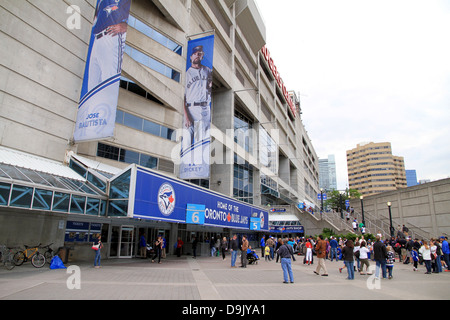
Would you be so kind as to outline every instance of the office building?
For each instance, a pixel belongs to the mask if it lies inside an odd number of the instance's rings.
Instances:
[[[414,186],[419,184],[417,180],[417,177],[416,170],[406,170],[406,174],[407,186],[408,187]]]
[[[73,246],[77,257],[90,254],[88,244],[95,233],[101,233],[107,257],[131,257],[137,254],[139,235],[145,234],[149,241],[161,234],[167,239],[169,252],[179,236],[187,245],[195,234],[204,245],[213,237],[234,233],[247,234],[254,240],[269,230],[269,207],[288,206],[295,211],[299,203],[308,202],[314,206],[319,188],[318,157],[302,123],[299,98],[284,82],[276,67],[276,60],[265,46],[265,26],[254,0],[229,0],[183,1],[147,0],[117,1],[112,7],[93,0],[78,0],[72,5],[60,0],[34,1],[8,1],[0,3],[2,26],[0,125],[1,166],[0,187],[1,225],[0,242],[10,241],[12,245],[53,242]],[[207,83],[206,98],[189,99],[189,89],[197,79]],[[129,16],[116,21],[113,27],[97,30],[104,21],[125,10],[128,4]],[[194,57],[199,55],[204,67],[201,74],[188,80],[189,68],[197,64]],[[194,151],[190,162],[182,162],[189,150],[203,150],[199,166]],[[119,66],[120,74],[105,75],[112,65]],[[113,39],[110,52],[98,43]],[[101,96],[104,101],[95,105],[93,99]],[[33,230],[24,237],[22,230]],[[199,211],[204,219],[197,219]]]
[[[319,185],[321,189],[329,191],[333,190],[337,190],[336,174],[336,170],[335,155],[329,155],[327,159],[319,159]]]
[[[347,151],[347,160],[349,184],[349,188],[356,189],[364,196],[390,191],[396,190],[407,187],[404,161],[403,157],[396,156],[392,155],[392,150],[390,142],[376,143],[371,142],[358,144],[356,148]]]

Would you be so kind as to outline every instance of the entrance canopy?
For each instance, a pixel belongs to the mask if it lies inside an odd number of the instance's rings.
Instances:
[[[177,179],[169,178],[146,168],[135,165],[131,168],[131,187],[128,217],[192,224],[259,231],[268,231],[268,212],[262,209],[220,194],[185,182]]]

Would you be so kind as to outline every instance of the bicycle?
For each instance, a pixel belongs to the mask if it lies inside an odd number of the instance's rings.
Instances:
[[[9,248],[4,245],[0,245],[0,260],[1,262],[7,270],[12,270],[15,266],[14,260],[13,258],[14,256],[11,251],[11,248]]]
[[[45,258],[47,263],[50,264],[51,264],[51,260],[52,260],[54,256],[58,254],[58,252],[54,253],[56,252],[49,246],[53,245],[53,243],[50,244],[39,248],[43,249],[47,249],[43,254]]]
[[[45,256],[38,251],[40,244],[39,245],[31,247],[26,245],[24,245],[25,249],[24,251],[19,251],[14,254],[14,258],[13,259],[16,266],[20,266],[25,262],[26,262],[31,259],[31,263],[34,267],[38,268],[42,268],[45,264],[46,260]]]

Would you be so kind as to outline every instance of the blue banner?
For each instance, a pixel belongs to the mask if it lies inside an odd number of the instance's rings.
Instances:
[[[199,205],[204,207],[204,225],[250,230],[250,222],[251,218],[259,218],[259,228],[263,231],[268,231],[268,212],[261,209],[255,206],[249,205],[235,200],[175,179],[171,179],[140,167],[138,167],[136,178],[135,194],[133,216],[135,218],[157,220],[182,223],[193,223],[193,221],[197,221],[195,216],[188,215],[188,211],[195,212],[194,208],[200,209]],[[191,205],[196,203],[197,207]]]
[[[186,75],[183,126],[181,153],[180,176],[181,179],[207,179],[210,175],[210,151],[211,103],[212,81],[214,46],[214,35],[189,41],[187,50],[188,54],[186,69]]]
[[[103,139],[114,136],[115,121],[123,57],[131,0],[97,0],[95,13],[81,91],[74,137],[75,142]]]

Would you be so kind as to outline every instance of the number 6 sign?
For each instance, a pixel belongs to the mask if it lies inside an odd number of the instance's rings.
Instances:
[[[191,204],[187,204],[186,217],[186,223],[194,224],[203,225],[205,221],[205,205]]]

